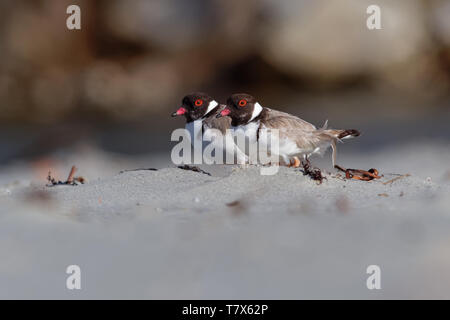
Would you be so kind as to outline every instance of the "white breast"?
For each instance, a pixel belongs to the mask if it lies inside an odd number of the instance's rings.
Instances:
[[[238,126],[236,127],[232,127],[232,129],[235,135],[243,136],[248,139],[250,143],[254,143],[257,142],[257,137],[259,126],[259,121],[255,122],[252,122],[245,125]]]
[[[270,150],[269,150],[271,154],[277,154],[282,157],[285,162],[288,163],[291,156],[301,154],[302,150],[297,146],[296,142],[290,139],[286,138],[280,138],[279,135],[276,135],[273,129],[269,130],[264,126],[260,128],[259,141],[260,147],[264,146],[265,151],[266,149],[267,151],[270,145]]]
[[[296,155],[302,153],[302,150],[297,146],[296,142],[287,138],[283,138],[285,139],[280,139],[279,149],[280,155],[285,156],[291,156]]]
[[[278,143],[278,153],[281,158],[288,164],[290,159],[294,156],[302,157],[309,156],[313,154],[318,154],[322,155],[331,145],[330,141],[324,141],[316,146],[310,145],[306,148],[299,148],[295,140],[291,139],[287,137],[277,139],[273,140],[272,139],[272,143]],[[268,135],[267,133],[267,129],[263,126],[260,131],[259,139],[261,144],[265,144],[267,146],[268,141],[267,140]],[[273,152],[273,150],[270,151]]]
[[[202,131],[203,121],[201,120],[195,120],[195,121],[187,123],[186,124],[185,129],[188,131],[190,140],[191,141],[191,145],[194,145],[194,141],[202,141]]]
[[[197,145],[202,147],[202,152],[209,144],[213,144],[216,150],[223,150],[227,153],[234,155],[236,154],[238,163],[244,163],[248,160],[245,155],[241,150],[237,148],[229,131],[226,132],[225,136],[217,129],[208,127],[203,124],[203,120],[200,119],[186,124],[185,129],[188,131],[190,140],[192,146],[194,146],[194,141]]]

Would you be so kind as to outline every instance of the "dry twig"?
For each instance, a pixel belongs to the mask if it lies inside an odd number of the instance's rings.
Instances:
[[[48,172],[48,176],[47,179],[49,183],[47,186],[66,185],[70,185],[74,186],[79,184],[78,183],[84,184],[86,180],[85,178],[81,176],[77,177],[74,176],[77,169],[75,166],[72,166],[70,172],[66,181],[61,181],[56,179],[51,175],[51,171]]]
[[[209,176],[211,176],[211,174],[195,166],[183,165],[182,166],[178,166],[179,169],[188,170],[205,174]]]
[[[378,170],[373,168],[372,168],[367,171],[359,169],[346,169],[335,164],[335,168],[345,173],[347,179],[353,179],[365,181],[370,181],[374,179],[381,179],[379,178],[383,177],[378,175]]]
[[[405,174],[401,175],[388,181],[384,182],[383,181],[383,185],[391,184],[396,181],[403,178],[408,177],[411,175],[409,174]]]

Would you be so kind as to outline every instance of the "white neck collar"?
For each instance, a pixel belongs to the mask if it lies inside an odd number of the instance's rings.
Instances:
[[[214,100],[212,100],[209,104],[205,114],[204,115],[205,118],[212,110],[218,106],[218,102],[217,102]]]
[[[259,116],[263,109],[263,108],[257,101],[254,105],[254,109],[251,117],[249,121],[247,122],[250,122],[258,116]]]

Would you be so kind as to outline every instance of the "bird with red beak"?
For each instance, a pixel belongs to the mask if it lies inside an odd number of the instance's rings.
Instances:
[[[309,157],[315,154],[323,154],[330,146],[333,150],[332,157],[332,165],[336,166],[336,143],[348,138],[356,137],[360,135],[360,131],[353,129],[327,129],[327,121],[322,128],[317,128],[312,124],[296,116],[283,112],[261,106],[253,96],[243,93],[231,95],[227,101],[227,106],[217,114],[217,118],[225,117],[230,117],[233,130],[239,128],[242,133],[252,141],[256,141],[267,132],[274,129],[279,132],[278,151],[280,157],[288,166],[298,167],[302,164],[301,159],[309,166]]]
[[[195,92],[185,96],[182,100],[182,104],[172,115],[171,117],[184,116],[186,120],[186,124],[185,128],[189,131],[192,145],[198,139],[202,140],[201,144],[203,148],[208,144],[216,139],[218,135],[217,132],[220,132],[222,138],[224,138],[223,145],[227,153],[236,154],[238,163],[243,163],[247,162],[247,156],[240,150],[236,146],[229,132],[231,125],[231,121],[230,117],[223,116],[220,119],[217,117],[225,106],[220,104],[210,96],[208,94],[200,92]],[[200,128],[202,134],[198,134],[196,128]],[[205,144],[205,137],[208,137],[207,142]]]

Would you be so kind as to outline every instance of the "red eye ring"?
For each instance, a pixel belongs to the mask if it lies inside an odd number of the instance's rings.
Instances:
[[[241,107],[245,107],[247,105],[247,101],[245,99],[241,99],[240,101],[239,99],[238,105]]]
[[[195,106],[197,106],[198,107],[202,105],[203,104],[203,100],[202,99],[198,99],[194,102]]]

